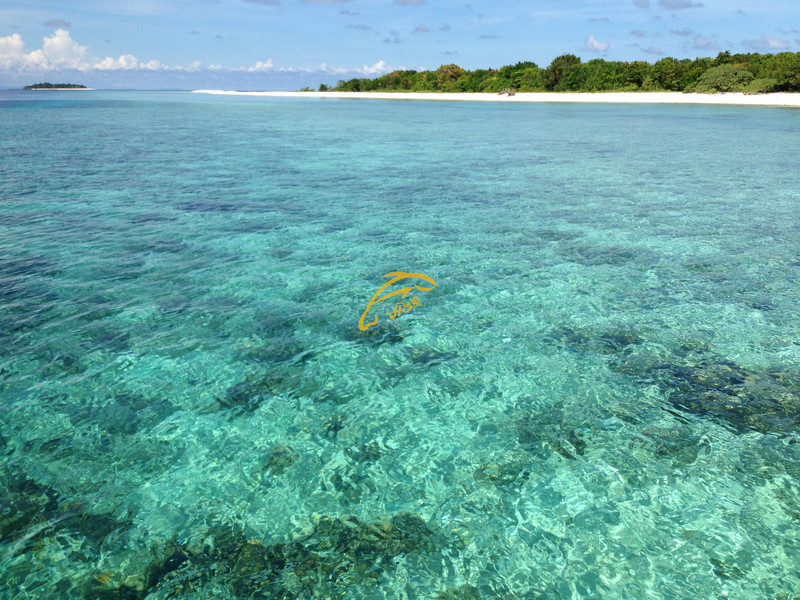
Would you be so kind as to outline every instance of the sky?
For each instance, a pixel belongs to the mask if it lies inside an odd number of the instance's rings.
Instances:
[[[209,89],[292,90],[359,77],[374,77],[398,69],[434,69],[443,64],[455,63],[466,69],[493,68],[528,60],[544,68],[557,56],[571,52],[586,60],[656,61],[667,56],[678,58],[715,57],[720,51],[773,53],[800,51],[800,2],[794,0],[497,0],[139,0],[2,0],[0,7],[0,88],[13,88],[42,81],[80,83],[99,89]]]

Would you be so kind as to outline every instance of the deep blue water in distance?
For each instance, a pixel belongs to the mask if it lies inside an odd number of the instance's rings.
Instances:
[[[571,599],[694,598],[788,599],[800,595],[800,290],[800,111],[747,107],[466,103],[245,98],[162,92],[1,92],[0,97],[0,523],[0,598],[112,598]],[[409,312],[390,321],[388,300],[369,313],[380,322],[363,334],[356,325],[369,300],[393,270],[426,274],[438,283]]]

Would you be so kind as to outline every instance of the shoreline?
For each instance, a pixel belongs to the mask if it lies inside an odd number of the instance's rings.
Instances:
[[[525,92],[510,96],[493,93],[389,92],[296,92],[283,91],[271,92],[216,90],[194,90],[193,93],[264,97],[397,100],[456,101],[477,102],[570,103],[625,103],[648,104],[693,104],[782,107],[800,107],[800,93],[778,93],[754,95],[745,95],[741,93],[703,94],[676,92],[604,92],[596,93],[564,92]]]

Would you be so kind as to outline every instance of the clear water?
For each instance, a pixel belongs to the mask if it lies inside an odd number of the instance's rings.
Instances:
[[[5,92],[0,96],[0,370],[2,482],[0,598],[407,598],[470,599],[793,598],[800,594],[800,174],[800,113],[790,109],[684,106],[487,104],[211,97],[185,93]],[[392,270],[425,273],[439,284],[407,314],[380,322],[365,336],[356,325],[369,300]]]

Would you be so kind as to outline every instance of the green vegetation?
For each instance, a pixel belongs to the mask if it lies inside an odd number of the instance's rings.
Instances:
[[[703,93],[734,92],[743,91],[748,84],[754,79],[754,75],[748,70],[741,66],[733,64],[724,64],[710,68],[704,72],[695,83],[687,88],[687,91]]]
[[[59,83],[53,84],[48,82],[44,82],[26,86],[22,89],[27,90],[57,89],[88,89],[85,85],[79,84],[63,83]]]
[[[522,92],[550,92],[674,91],[707,93],[740,92],[751,94],[773,92],[800,92],[800,53],[758,54],[732,54],[726,51],[713,58],[682,59],[664,58],[652,64],[644,61],[624,62],[596,59],[585,62],[575,55],[567,54],[555,58],[548,67],[542,68],[531,62],[523,62],[495,69],[466,70],[455,64],[442,65],[435,71],[398,70],[374,79],[358,78],[339,82],[331,91],[489,92],[498,93],[510,89]]]

